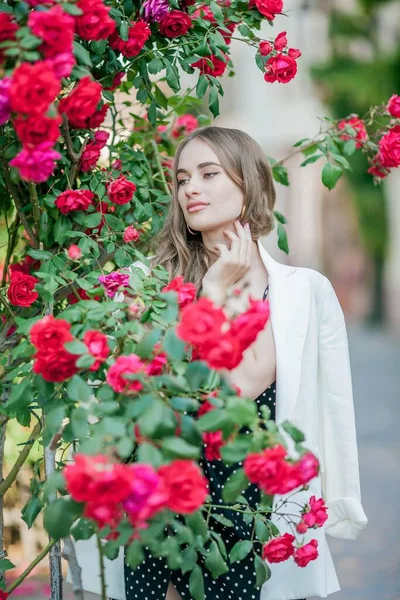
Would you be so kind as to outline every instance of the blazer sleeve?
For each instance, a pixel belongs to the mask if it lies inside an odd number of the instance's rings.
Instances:
[[[358,456],[352,386],[352,380],[346,328],[343,312],[331,283],[324,276],[321,291],[320,303],[319,352],[320,427],[320,438],[319,443],[322,454],[323,464],[321,470],[322,492],[328,508],[328,519],[325,525],[326,533],[334,537],[350,539],[356,539],[368,522],[361,503]]]

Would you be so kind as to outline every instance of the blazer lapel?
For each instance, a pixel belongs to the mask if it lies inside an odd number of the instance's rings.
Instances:
[[[261,258],[269,274],[270,290],[269,288],[270,317],[276,350],[276,421],[281,422],[291,417],[294,411],[299,391],[303,350],[309,321],[311,296],[309,280],[300,269],[280,264],[273,259],[258,240],[258,246]]]

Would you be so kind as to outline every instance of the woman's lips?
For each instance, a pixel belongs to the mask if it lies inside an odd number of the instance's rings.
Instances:
[[[206,208],[207,208],[208,205],[203,204],[199,204],[194,206],[193,206],[187,209],[187,212],[191,213],[193,212],[197,212]]]

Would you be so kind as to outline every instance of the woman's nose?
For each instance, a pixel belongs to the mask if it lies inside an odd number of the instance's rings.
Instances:
[[[195,180],[192,177],[189,182],[185,185],[185,192],[188,197],[190,196],[197,195],[201,192],[198,185]]]

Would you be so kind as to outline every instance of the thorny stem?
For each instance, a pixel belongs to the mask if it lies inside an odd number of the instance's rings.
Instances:
[[[151,140],[151,145],[153,149],[158,168],[162,181],[162,183],[167,195],[169,195],[170,194],[170,190],[167,182],[165,176],[163,168],[161,162],[157,145],[155,139]]]
[[[40,210],[39,203],[36,186],[34,182],[29,182],[28,185],[30,193],[30,197],[32,205],[32,213],[35,224],[37,238],[40,239]]]
[[[8,270],[8,268],[12,254],[16,244],[18,229],[20,222],[20,217],[17,212],[15,218],[9,230],[10,234],[8,240],[7,247],[7,251],[4,264],[3,276],[2,277],[1,287],[5,286]]]
[[[56,540],[52,539],[45,547],[35,558],[20,576],[14,580],[12,584],[7,588],[6,592],[9,594],[21,584],[22,582],[30,573],[39,562],[48,554],[52,547],[56,544]]]
[[[20,218],[21,222],[25,229],[27,234],[31,240],[32,244],[34,248],[39,248],[39,243],[27,218],[23,211],[23,209],[18,193],[17,189],[11,179],[7,163],[3,160],[1,160],[3,167],[4,174],[8,190],[9,190],[14,201],[15,206]]]
[[[35,426],[30,435],[28,440],[19,454],[17,459],[5,480],[0,484],[0,496],[4,496],[7,490],[11,487],[17,476],[22,466],[25,462],[41,430],[42,426],[39,421]]]

